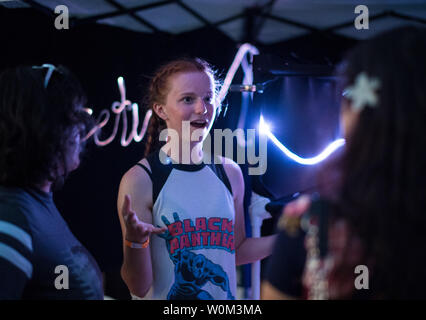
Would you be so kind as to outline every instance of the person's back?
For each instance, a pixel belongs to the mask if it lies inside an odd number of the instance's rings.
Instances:
[[[2,278],[0,288],[0,299],[103,299],[102,288],[99,269],[92,257],[71,232],[55,206],[51,194],[35,189],[7,188],[0,186],[0,263]]]

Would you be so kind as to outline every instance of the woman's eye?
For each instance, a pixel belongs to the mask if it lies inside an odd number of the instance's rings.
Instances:
[[[185,97],[182,99],[184,103],[192,103],[193,102],[193,98],[188,96],[186,97]]]
[[[207,103],[212,104],[213,102],[213,101],[212,97],[207,97],[203,100]]]

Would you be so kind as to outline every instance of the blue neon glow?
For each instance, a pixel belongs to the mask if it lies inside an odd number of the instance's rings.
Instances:
[[[298,163],[304,165],[314,165],[324,160],[339,148],[345,144],[345,139],[338,139],[328,145],[321,153],[314,157],[308,158],[303,158],[299,156],[292,152],[279,141],[271,131],[269,125],[265,121],[261,114],[259,124],[259,129],[261,134],[266,134],[271,141],[288,157]]]

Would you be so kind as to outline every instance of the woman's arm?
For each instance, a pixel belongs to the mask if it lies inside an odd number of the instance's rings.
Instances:
[[[268,256],[272,253],[273,244],[276,238],[275,235],[257,238],[246,238],[244,212],[243,204],[244,198],[244,179],[240,167],[234,161],[224,158],[224,168],[230,181],[233,193],[235,210],[235,225],[234,230],[236,254],[236,264],[241,265],[251,263],[262,259]]]
[[[128,247],[124,243],[125,240],[138,243],[143,243],[149,238],[151,233],[160,233],[165,230],[152,226],[152,183],[147,173],[139,167],[135,166],[128,171],[122,178],[120,185],[117,204],[118,208],[120,223],[122,229],[123,239],[123,264],[121,270],[121,276],[128,287],[131,293],[139,297],[144,297],[148,292],[152,284],[153,277],[150,247],[137,249]],[[149,168],[148,163],[143,160],[142,163]]]
[[[236,264],[239,265],[248,264],[265,258],[269,256],[272,252],[272,248],[276,238],[276,235],[267,236],[258,238],[245,238],[240,245],[236,250]]]

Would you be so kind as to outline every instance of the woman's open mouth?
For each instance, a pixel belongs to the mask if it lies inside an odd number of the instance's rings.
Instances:
[[[204,128],[208,126],[208,122],[205,120],[195,120],[197,121],[192,121],[191,120],[190,125],[196,128]]]

